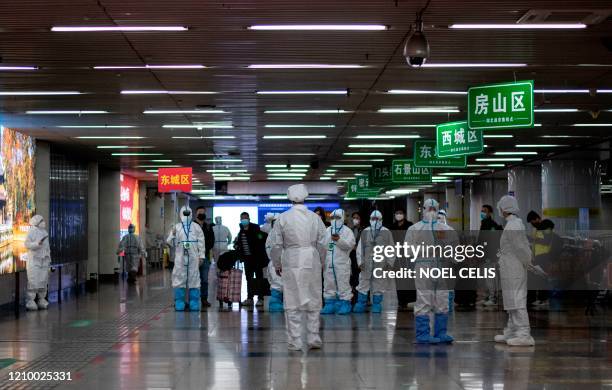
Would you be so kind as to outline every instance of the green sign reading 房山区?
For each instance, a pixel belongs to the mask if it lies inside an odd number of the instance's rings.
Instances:
[[[436,140],[419,140],[414,142],[414,156],[413,154],[414,164],[416,167],[437,168],[464,168],[467,164],[466,156],[450,157],[438,157],[436,153]]]
[[[534,123],[533,88],[533,81],[529,80],[472,87],[468,89],[468,127],[471,129],[498,129],[528,127],[533,127]]]
[[[432,180],[432,170],[429,168],[425,168],[415,167],[413,159],[397,159],[392,161],[392,179],[393,183],[403,184],[408,183],[430,183]]]
[[[460,121],[441,124],[436,127],[437,138],[436,141],[436,153],[438,158],[467,155],[479,153],[483,152],[483,131],[480,129],[469,129],[467,126],[467,121]]]

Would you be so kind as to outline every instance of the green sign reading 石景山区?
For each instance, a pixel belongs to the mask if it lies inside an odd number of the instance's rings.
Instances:
[[[417,167],[440,168],[464,168],[467,164],[466,156],[450,157],[438,157],[436,153],[436,140],[419,140],[414,142],[414,165]]]
[[[483,152],[483,131],[480,129],[469,129],[467,126],[467,121],[459,121],[441,124],[436,127],[437,138],[436,141],[436,153],[439,158],[474,154]]]
[[[428,183],[432,181],[432,170],[429,168],[420,168],[415,166],[413,159],[398,159],[392,161],[392,179],[393,183],[403,184],[408,183]]]
[[[473,87],[468,89],[468,127],[471,129],[501,129],[510,128],[533,127],[534,123],[533,90],[533,80],[528,80]]]

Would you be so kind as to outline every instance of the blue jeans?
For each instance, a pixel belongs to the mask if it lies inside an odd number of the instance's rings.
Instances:
[[[205,259],[199,269],[201,285],[200,289],[201,293],[201,299],[203,300],[207,300],[208,296],[208,276],[210,265],[210,261],[209,259]]]

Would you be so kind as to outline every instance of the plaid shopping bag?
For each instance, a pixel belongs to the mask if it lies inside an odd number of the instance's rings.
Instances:
[[[242,270],[235,268],[228,270],[219,272],[218,279],[217,299],[221,301],[229,303],[234,302],[240,302],[241,294]]]

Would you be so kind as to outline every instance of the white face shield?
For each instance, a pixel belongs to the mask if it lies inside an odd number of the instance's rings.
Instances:
[[[372,229],[377,230],[381,228],[382,226],[382,215],[380,211],[376,210],[371,213],[370,218],[370,225]]]
[[[339,230],[344,224],[344,211],[341,209],[337,209],[332,212],[331,217],[332,221],[332,225],[335,230]]]

